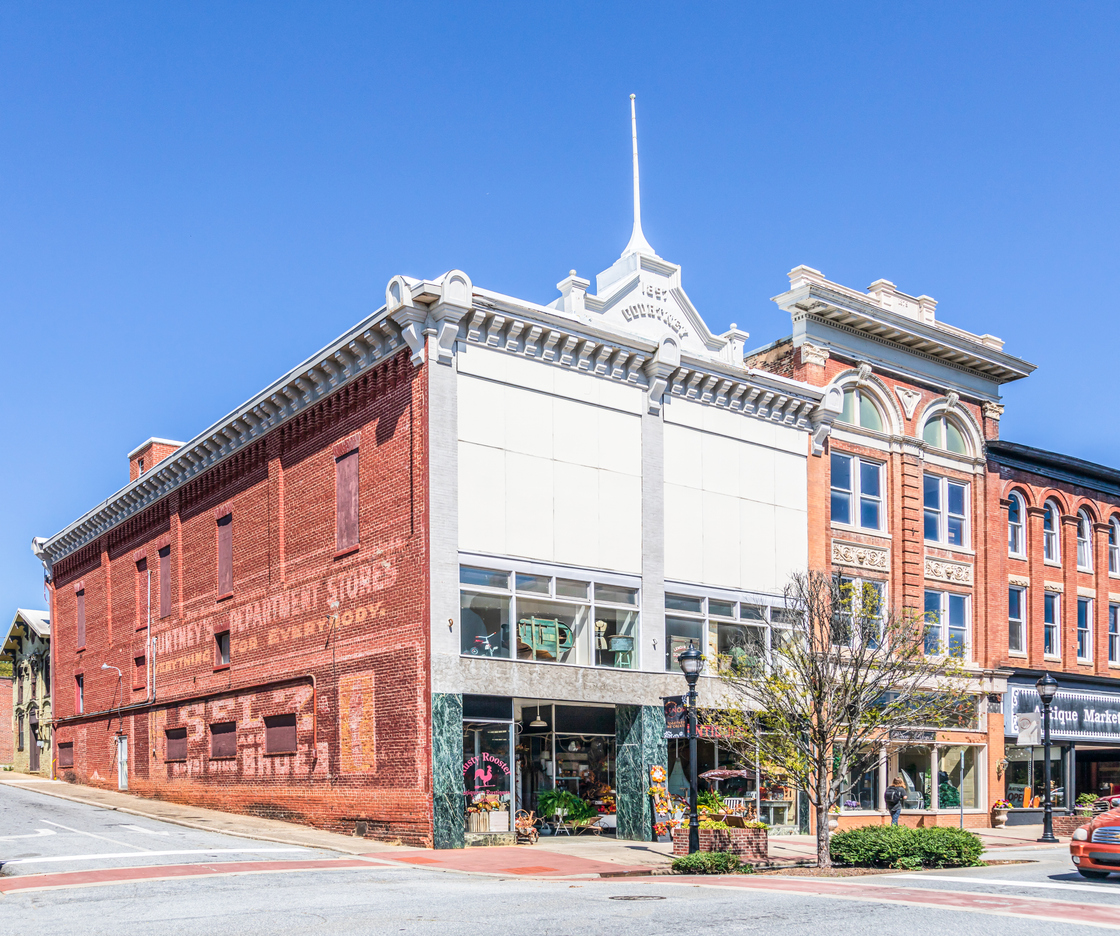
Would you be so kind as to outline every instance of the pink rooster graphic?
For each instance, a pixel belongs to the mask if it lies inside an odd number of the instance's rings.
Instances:
[[[476,787],[485,787],[490,784],[492,777],[492,765],[487,765],[485,772],[480,768],[476,768],[474,772],[474,776]]]

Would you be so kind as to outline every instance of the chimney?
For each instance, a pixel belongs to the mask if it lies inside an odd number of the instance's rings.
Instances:
[[[134,481],[179,449],[184,443],[171,440],[156,438],[151,438],[129,453],[129,482]]]

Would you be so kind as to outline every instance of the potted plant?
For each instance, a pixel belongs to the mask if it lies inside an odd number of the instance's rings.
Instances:
[[[1082,793],[1078,795],[1076,802],[1076,809],[1077,815],[1084,817],[1092,817],[1094,804],[1098,797],[1092,793]]]
[[[1008,812],[1012,805],[1007,799],[1001,799],[993,802],[991,812],[993,828],[1002,828],[1006,826],[1008,817]]]

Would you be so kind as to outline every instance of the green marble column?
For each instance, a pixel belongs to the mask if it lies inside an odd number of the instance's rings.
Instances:
[[[651,841],[653,819],[650,801],[647,791],[649,787],[649,768],[657,764],[667,768],[667,747],[664,738],[665,723],[663,709],[658,706],[633,706],[619,705],[616,710],[616,780],[617,838],[640,841]]]
[[[465,802],[462,772],[463,750],[463,708],[461,694],[433,694],[432,717],[433,745],[434,848],[463,848],[465,843]]]

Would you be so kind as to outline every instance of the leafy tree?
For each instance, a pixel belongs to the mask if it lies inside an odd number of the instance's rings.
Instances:
[[[976,688],[970,686],[959,648],[939,645],[937,621],[911,611],[891,612],[876,586],[848,582],[819,571],[795,574],[785,589],[786,610],[781,614],[789,630],[774,629],[769,666],[750,665],[754,652],[723,655],[716,661],[728,695],[719,718],[726,724],[729,744],[742,762],[760,761],[804,790],[815,813],[818,865],[830,868],[828,814],[851,789],[851,781],[878,763],[880,743],[898,729],[960,727],[971,724],[977,715]]]

